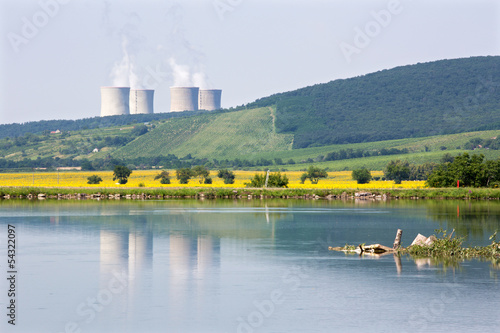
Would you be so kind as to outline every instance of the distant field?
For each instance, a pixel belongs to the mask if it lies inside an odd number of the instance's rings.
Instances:
[[[245,187],[245,183],[249,182],[256,172],[252,171],[235,171],[236,177],[235,184],[224,184],[222,180],[216,177],[216,172],[212,171],[211,176],[214,183],[210,185],[200,184],[197,179],[191,179],[188,185],[180,184],[175,178],[175,170],[170,170],[170,174],[174,175],[171,179],[172,183],[168,185],[162,185],[159,181],[155,181],[154,177],[160,171],[149,170],[133,171],[133,172],[126,185],[118,185],[112,179],[114,174],[110,171],[92,172],[51,172],[20,173],[0,174],[0,187],[5,186],[27,186],[50,187],[84,187],[107,188],[115,187],[119,188],[128,187],[138,187],[142,183],[146,187],[150,188],[155,187],[167,188],[178,187],[207,187],[236,188]],[[327,179],[320,180],[318,184],[312,184],[307,180],[304,185],[300,183],[300,176],[303,172],[293,171],[281,173],[287,175],[290,181],[289,188],[348,189],[374,189],[421,188],[425,187],[424,181],[404,181],[401,185],[397,185],[392,181],[373,181],[368,184],[358,184],[352,180],[350,171],[336,172],[329,172]],[[87,184],[87,178],[92,175],[99,175],[104,181],[98,185],[91,185]],[[372,176],[382,176],[382,171],[373,171]]]

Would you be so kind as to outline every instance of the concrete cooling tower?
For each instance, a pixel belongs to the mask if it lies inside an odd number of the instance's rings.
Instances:
[[[130,87],[101,87],[101,116],[125,115],[130,113],[129,108],[129,99]]]
[[[201,110],[205,110],[209,111],[221,109],[221,96],[222,90],[215,89],[212,89],[208,90],[199,90],[199,109]]]
[[[170,112],[189,111],[194,111],[198,110],[198,103],[199,87],[170,87],[171,95],[171,105]]]
[[[154,90],[144,89],[139,90],[131,89],[130,92],[130,114],[150,114],[154,113],[153,105],[154,97]]]

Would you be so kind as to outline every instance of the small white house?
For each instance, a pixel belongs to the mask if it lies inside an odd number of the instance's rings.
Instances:
[[[98,148],[94,148],[92,152],[95,153],[99,152],[99,149]]]

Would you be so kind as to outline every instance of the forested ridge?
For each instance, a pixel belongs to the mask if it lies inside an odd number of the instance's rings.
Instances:
[[[500,123],[500,56],[490,56],[439,61],[399,67],[345,80],[337,80],[263,98],[247,105],[248,108],[276,105],[276,127],[280,133],[294,133],[294,148],[301,148],[346,143],[367,142],[455,133],[478,130],[499,129]]]

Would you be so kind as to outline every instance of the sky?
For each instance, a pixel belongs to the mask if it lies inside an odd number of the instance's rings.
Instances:
[[[500,54],[500,0],[222,0],[1,0],[0,8],[0,124],[56,119],[79,119],[100,116],[100,86],[110,86],[155,89],[154,112],[170,112],[170,86],[199,86],[203,88],[222,89],[222,106],[226,108],[245,104],[266,96],[333,80],[353,77],[399,66],[439,60]]]

